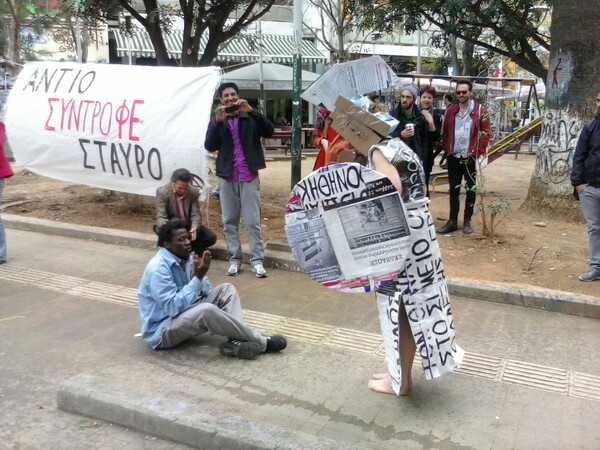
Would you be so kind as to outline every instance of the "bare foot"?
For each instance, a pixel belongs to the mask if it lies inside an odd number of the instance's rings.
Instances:
[[[389,374],[387,373],[379,373],[372,375],[371,379],[376,380],[384,379],[389,377]]]
[[[368,388],[374,392],[390,394],[395,394],[391,386],[391,381],[390,377],[388,373],[379,373],[373,375],[371,379],[368,383]],[[398,395],[402,396],[406,396],[410,393],[412,386],[412,380],[410,374],[407,382],[407,386],[401,386],[400,390]]]
[[[402,387],[401,385],[398,395],[401,396],[408,396],[411,390],[412,386],[408,387]]]
[[[389,375],[382,379],[373,379],[369,380],[368,384],[368,388],[373,391],[379,393],[391,394],[395,394],[391,386],[391,381]]]

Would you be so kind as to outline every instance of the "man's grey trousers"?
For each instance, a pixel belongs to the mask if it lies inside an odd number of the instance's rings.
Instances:
[[[259,177],[250,182],[229,182],[219,177],[219,194],[224,234],[230,256],[229,264],[241,265],[243,257],[239,231],[240,217],[243,217],[248,236],[251,265],[263,264],[264,258],[264,246],[262,237],[261,220],[260,189]]]
[[[240,298],[236,289],[231,283],[224,283],[213,288],[209,295],[201,298],[196,304],[171,320],[171,322],[163,328],[160,348],[171,348],[192,337],[206,332],[227,337],[260,344],[264,352],[266,348],[266,337],[244,324]]]

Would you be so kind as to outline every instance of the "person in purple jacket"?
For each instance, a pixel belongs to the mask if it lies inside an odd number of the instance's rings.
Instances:
[[[230,264],[227,274],[231,276],[238,275],[243,257],[239,233],[240,216],[243,217],[248,236],[252,270],[259,279],[268,276],[264,266],[264,247],[261,226],[260,193],[260,183],[258,171],[266,167],[263,150],[260,139],[271,137],[274,133],[274,126],[266,117],[251,107],[246,100],[239,98],[239,89],[235,83],[222,83],[217,90],[221,104],[215,111],[215,120],[209,124],[204,146],[208,152],[218,151],[216,163],[216,173],[219,178],[219,194],[224,234],[230,256],[229,260]]]

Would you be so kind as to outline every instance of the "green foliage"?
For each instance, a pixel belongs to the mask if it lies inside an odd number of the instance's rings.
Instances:
[[[497,230],[499,223],[507,217],[508,212],[511,208],[512,204],[509,200],[503,199],[496,200],[492,199],[490,194],[487,189],[487,181],[481,170],[481,163],[477,163],[479,164],[476,183],[470,190],[477,194],[477,199],[475,205],[475,210],[481,214],[482,222],[482,235],[487,238],[497,236]]]
[[[543,26],[549,18],[549,9],[552,5],[552,0],[391,0],[381,3],[374,3],[370,0],[357,0],[365,26],[387,33],[392,32],[400,23],[409,34],[423,28],[428,21],[441,29],[442,34],[431,40],[431,44],[443,48],[450,35],[500,55],[508,57],[525,69],[540,77],[545,78],[547,73],[546,58],[539,50],[550,51],[550,32]]]

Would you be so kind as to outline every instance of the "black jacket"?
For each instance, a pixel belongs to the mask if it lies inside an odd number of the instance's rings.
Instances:
[[[393,137],[398,137],[405,143],[418,155],[420,160],[425,164],[430,158],[428,155],[428,149],[429,131],[428,124],[421,112],[418,110],[415,104],[413,118],[408,118],[403,114],[400,106],[390,111],[389,114],[400,122],[398,126],[391,135]],[[400,133],[408,123],[413,123],[414,127],[415,133],[411,138],[405,139],[401,138]]]
[[[270,138],[274,133],[274,129],[272,124],[267,118],[254,109],[251,113],[240,113],[239,118],[239,133],[240,141],[248,168],[251,172],[255,172],[266,167],[263,150],[261,145],[260,138]],[[210,152],[219,151],[216,163],[216,173],[218,177],[226,178],[230,176],[232,168],[233,158],[233,143],[230,130],[226,122],[216,122],[214,121],[209,124],[204,145],[206,150]]]
[[[600,117],[597,117],[584,126],[580,135],[573,158],[573,166],[571,176],[571,183],[574,187],[583,184],[589,184],[600,188]]]

